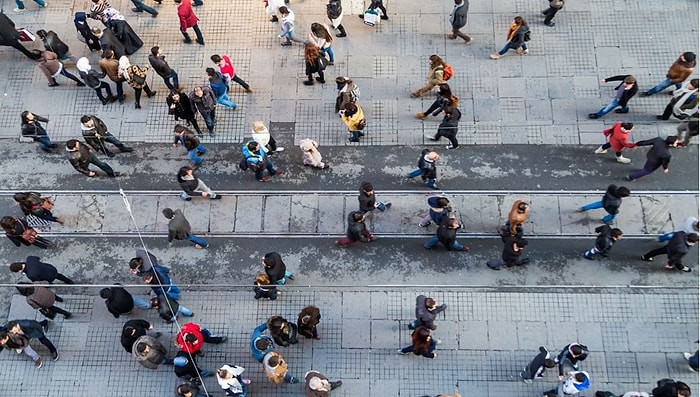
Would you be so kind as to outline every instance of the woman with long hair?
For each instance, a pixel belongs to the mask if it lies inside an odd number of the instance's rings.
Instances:
[[[54,149],[58,147],[58,144],[52,143],[46,131],[40,123],[41,122],[49,123],[48,119],[34,114],[28,111],[23,111],[21,114],[21,135],[27,137],[31,137],[35,142],[39,142],[41,145],[41,149],[46,152],[50,152]]]
[[[320,58],[322,57],[319,49],[314,43],[307,42],[305,45],[304,56],[306,68],[305,73],[309,79],[303,83],[310,86],[314,84],[313,74],[317,72],[319,76],[315,80],[323,84],[325,82],[323,70],[324,67],[320,64],[322,62]]]
[[[529,32],[529,28],[524,18],[520,16],[516,16],[509,28],[507,35],[507,41],[503,48],[499,51],[490,55],[490,58],[496,60],[505,54],[511,49],[516,49],[517,53],[522,55],[524,54],[528,54],[528,48],[526,42],[526,33]]]
[[[417,113],[416,118],[423,119],[432,113],[432,116],[437,116],[447,107],[458,107],[459,101],[457,97],[453,96],[450,86],[446,83],[438,84],[437,95],[436,99],[426,111]]]
[[[366,125],[366,120],[362,108],[356,103],[349,102],[344,105],[344,109],[339,112],[341,119],[345,124],[350,134],[353,134],[349,139],[350,142],[359,142],[360,137],[364,136],[363,130]]]
[[[406,354],[412,352],[416,355],[421,355],[427,358],[433,358],[437,357],[437,353],[434,352],[437,344],[442,343],[438,340],[432,338],[430,329],[424,326],[418,326],[413,332],[411,337],[412,339],[412,344],[402,349],[398,349],[398,354]]]
[[[308,37],[308,41],[316,45],[319,49],[322,55],[328,54],[329,58],[328,65],[334,65],[334,53],[332,48],[332,44],[333,38],[327,26],[324,24],[314,22],[311,26],[311,30]]]
[[[0,226],[5,231],[6,237],[19,248],[22,244],[27,246],[32,245],[43,249],[47,249],[52,245],[50,241],[45,239],[42,237],[22,219],[9,216],[4,216],[0,221]]]
[[[440,56],[433,54],[428,58],[429,70],[427,76],[427,84],[415,92],[411,94],[411,97],[416,98],[420,97],[431,90],[437,85],[445,83],[444,76],[444,62]]]

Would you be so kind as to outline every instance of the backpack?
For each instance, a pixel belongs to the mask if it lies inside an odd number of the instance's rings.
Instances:
[[[360,90],[357,84],[353,83],[353,89],[348,93],[349,95],[350,100],[354,103],[355,102],[360,98]]]
[[[531,35],[530,30],[529,30],[525,32],[524,37],[524,41],[527,42],[531,40]]]
[[[342,13],[342,7],[340,1],[341,0],[330,0],[328,4],[327,5],[327,16],[331,19],[336,19],[340,17]]]
[[[141,86],[145,85],[146,81],[146,75],[145,71],[142,70],[134,65],[131,66],[135,66],[131,69],[132,72],[130,76],[134,83]]]
[[[446,81],[450,79],[454,74],[454,72],[452,66],[446,63],[444,63],[443,66],[443,80]]]
[[[430,149],[424,149],[421,153],[420,157],[418,161],[418,168],[423,169],[424,167],[424,158],[430,151]]]

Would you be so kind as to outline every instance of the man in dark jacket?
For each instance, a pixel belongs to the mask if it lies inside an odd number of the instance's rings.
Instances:
[[[370,216],[370,219],[372,219],[374,210],[377,209],[382,212],[392,207],[392,203],[385,203],[376,200],[373,184],[365,181],[361,185],[359,191],[358,199],[359,203],[359,210]]]
[[[286,266],[278,252],[269,252],[262,257],[262,262],[265,272],[268,276],[271,284],[277,284],[282,285],[286,284],[286,277],[293,281],[294,277],[293,274],[286,270]]]
[[[636,142],[636,146],[652,146],[646,156],[646,161],[642,169],[632,173],[627,176],[627,179],[631,181],[635,180],[652,173],[653,172],[660,167],[663,167],[665,173],[670,172],[668,167],[672,156],[669,150],[670,147],[676,147],[680,144],[677,136],[668,136],[665,140],[659,137]]]
[[[159,332],[153,331],[153,325],[148,322],[148,321],[140,319],[134,319],[128,321],[124,324],[121,336],[121,344],[128,353],[132,353],[132,348],[135,341],[143,335],[148,335],[157,338],[163,335]]]
[[[42,29],[41,30],[37,30],[36,34],[42,41],[45,49],[52,52],[56,54],[60,60],[66,60],[72,57],[69,48],[67,44],[62,41],[54,31],[46,31]]]
[[[198,111],[199,111],[206,124],[210,136],[214,136],[214,129],[216,121],[216,115],[215,111],[217,103],[216,98],[211,88],[208,86],[195,87],[193,91],[189,95],[189,99],[193,114]]]
[[[443,109],[444,117],[438,128],[438,130],[434,137],[429,138],[434,141],[438,141],[442,137],[446,137],[452,143],[446,146],[447,150],[458,148],[459,146],[456,136],[458,132],[458,124],[461,117],[461,112],[456,107],[448,106]]]
[[[180,89],[178,75],[175,70],[172,69],[167,62],[160,47],[155,46],[151,48],[151,53],[149,56],[149,62],[153,69],[159,76],[163,78],[165,84],[171,91]]]
[[[456,39],[458,37],[462,38],[467,44],[471,44],[471,40],[472,40],[470,36],[460,31],[467,23],[467,16],[469,8],[469,0],[454,0],[455,5],[449,19],[452,29],[452,33],[447,35],[448,38],[452,40]]]
[[[22,273],[33,282],[40,282],[44,281],[52,284],[57,279],[67,284],[75,284],[74,281],[58,272],[57,268],[50,264],[41,262],[37,256],[28,256],[24,262],[12,262],[9,267],[11,271],[16,273],[20,272]]]
[[[22,52],[24,55],[33,60],[37,59],[36,55],[31,52],[22,45],[19,41],[20,35],[16,29],[14,22],[7,17],[4,13],[0,12],[0,46],[10,46]]]
[[[599,234],[596,239],[595,246],[583,253],[585,259],[592,260],[594,255],[599,254],[605,257],[607,257],[610,250],[615,242],[622,238],[623,232],[618,228],[611,228],[607,224],[596,227],[595,232]]]
[[[580,212],[584,212],[593,209],[604,208],[608,214],[602,218],[602,221],[607,224],[611,223],[619,212],[619,208],[624,197],[628,197],[630,194],[630,190],[623,186],[618,187],[614,184],[612,184],[607,187],[606,192],[600,201],[590,203],[581,207]]]
[[[565,3],[565,0],[549,0],[549,7],[541,13],[545,16],[543,23],[547,26],[552,27],[556,25],[552,20],[558,11],[562,9]]]
[[[197,359],[197,354],[190,354],[184,351],[179,351],[173,359],[174,371],[177,377],[182,378],[197,383],[201,383],[200,377],[210,377],[216,374],[212,371],[202,369],[198,366]],[[196,397],[196,395],[192,395],[192,397]]]
[[[601,80],[601,84],[602,84],[612,81],[622,81],[622,83],[615,88],[616,92],[616,96],[610,103],[599,110],[598,112],[589,114],[588,117],[592,119],[597,119],[605,115],[614,109],[616,113],[628,113],[629,109],[627,105],[628,101],[638,92],[638,86],[635,77],[631,75],[618,75]],[[616,109],[619,105],[620,109]]]
[[[115,318],[119,318],[123,314],[127,314],[131,312],[135,306],[144,309],[150,309],[150,303],[144,299],[130,294],[127,290],[122,287],[112,287],[110,288],[103,288],[100,292],[100,297],[104,299],[108,310]]]
[[[346,236],[334,242],[339,248],[345,248],[349,245],[359,241],[365,243],[373,242],[378,238],[372,235],[366,227],[365,222],[365,214],[361,211],[353,211],[348,216],[348,226],[346,232]]]
[[[518,236],[504,235],[502,239],[504,246],[501,259],[488,260],[487,265],[488,267],[494,270],[500,270],[501,267],[505,266],[510,267],[524,265],[529,263],[529,258],[519,259],[523,251],[527,246],[528,241]]]
[[[43,320],[41,323],[34,320],[26,319],[19,320],[9,321],[6,326],[8,333],[24,335],[30,339],[38,339],[43,345],[47,347],[54,361],[58,360],[59,356],[56,348],[50,340],[46,337],[45,332],[48,328],[48,320]]]
[[[551,356],[546,347],[540,346],[539,349],[539,354],[520,372],[520,376],[526,384],[530,384],[534,380],[542,379],[546,368],[553,368],[557,364],[550,358]]]
[[[133,152],[132,148],[128,147],[124,144],[116,137],[109,132],[104,122],[96,116],[92,115],[83,115],[80,120],[82,134],[86,142],[95,150],[103,153],[110,157],[114,157],[115,154],[107,149],[106,142],[111,143],[116,146],[120,152]]]
[[[416,319],[409,324],[409,329],[414,329],[420,326],[424,326],[434,330],[438,328],[434,323],[435,319],[438,314],[446,309],[447,305],[445,304],[438,306],[436,301],[432,298],[420,294],[416,299],[416,304],[415,311]]]
[[[692,269],[682,264],[682,259],[688,252],[689,248],[697,243],[699,238],[697,233],[688,233],[681,231],[675,233],[672,238],[666,246],[652,250],[641,256],[641,259],[645,261],[653,261],[653,257],[659,255],[666,254],[668,259],[665,268],[671,270],[675,268],[684,272],[691,272]]]
[[[108,49],[112,50],[116,59],[118,59],[127,54],[124,45],[114,34],[110,28],[101,29],[95,26],[90,29],[93,35],[98,38],[101,47],[103,51]]]
[[[180,209],[174,210],[165,207],[162,212],[165,217],[170,220],[168,227],[169,231],[168,236],[169,247],[171,245],[173,239],[180,240],[188,240],[192,242],[197,249],[208,248],[209,244],[203,239],[191,233],[191,228],[189,223]]]
[[[192,196],[199,196],[208,198],[212,200],[216,200],[221,199],[221,195],[217,194],[212,190],[200,179],[194,175],[194,169],[188,165],[180,168],[177,177],[178,182],[183,190],[183,191],[180,195],[181,200],[190,201]]]
[[[88,168],[89,164],[94,164],[103,171],[110,177],[118,177],[122,174],[120,172],[116,172],[107,164],[98,159],[92,150],[87,145],[81,144],[78,140],[73,139],[66,141],[66,153],[70,163],[77,171],[90,177],[94,177],[97,173]]]
[[[558,364],[558,374],[560,382],[564,380],[565,370],[564,372],[565,366],[570,366],[577,371],[579,370],[579,361],[584,361],[589,354],[587,346],[577,343],[571,343],[564,347],[557,356],[554,361]]]
[[[153,266],[159,265],[159,261],[154,255],[149,252],[145,250],[140,249],[136,250],[135,257],[131,259],[129,263],[130,271],[133,274],[135,274],[140,277],[145,272],[151,270]]]
[[[456,240],[456,234],[458,230],[462,228],[462,226],[454,215],[442,217],[440,224],[434,236],[423,245],[427,249],[431,249],[439,242],[443,244],[448,251],[462,251],[464,252],[469,251],[469,247],[463,245]]]

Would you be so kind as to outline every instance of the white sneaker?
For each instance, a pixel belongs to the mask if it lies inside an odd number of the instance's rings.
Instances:
[[[604,150],[602,146],[601,146],[597,148],[594,153],[597,154],[602,154],[607,153],[607,151],[605,148]]]
[[[441,340],[437,339],[435,339],[437,345],[439,345],[443,342]]]
[[[14,8],[13,11],[13,12],[18,13],[22,13],[26,11],[26,8],[22,9],[18,8]]]
[[[626,164],[630,163],[632,161],[628,158],[626,158],[622,156],[618,156],[617,158],[617,162],[621,163]]]
[[[277,147],[275,151],[276,152],[281,152],[285,150],[285,148],[283,147]]]

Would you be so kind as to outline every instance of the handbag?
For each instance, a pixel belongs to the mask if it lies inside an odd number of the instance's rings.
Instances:
[[[29,214],[25,216],[25,219],[28,225],[32,228],[42,228],[48,226],[49,226],[50,222],[48,220],[40,218],[37,216],[33,214]]]
[[[321,71],[325,70],[328,64],[328,60],[327,59],[324,55],[320,54],[320,55],[317,62],[317,67],[319,71]]]
[[[363,130],[366,126],[366,120],[364,117],[363,119],[359,121],[356,127],[359,130]]]
[[[31,244],[33,244],[37,241],[38,234],[35,229],[31,228],[25,228],[21,235],[21,238]]]
[[[19,33],[19,40],[23,42],[32,42],[36,40],[36,38],[33,33],[31,33],[28,29],[24,28],[21,28],[16,31]]]

